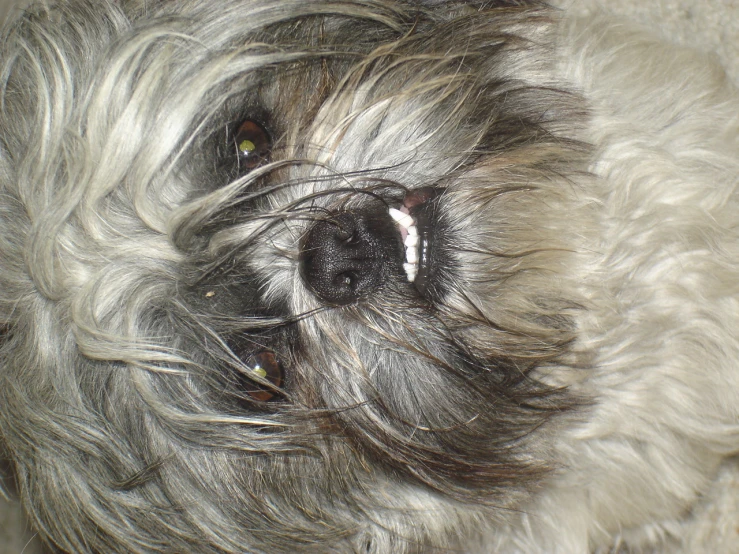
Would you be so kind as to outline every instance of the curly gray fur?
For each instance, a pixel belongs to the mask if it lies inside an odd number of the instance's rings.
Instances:
[[[61,548],[70,551],[183,552],[314,550],[316,543],[356,551],[427,550],[424,525],[402,510],[407,488],[454,501],[478,503],[481,513],[505,508],[541,476],[548,463],[545,449],[530,435],[570,402],[564,394],[526,377],[535,364],[560,360],[572,335],[563,298],[547,288],[532,296],[518,294],[519,282],[536,282],[540,277],[523,275],[552,254],[552,244],[530,248],[519,239],[521,221],[495,228],[502,241],[492,250],[483,236],[491,231],[468,220],[468,198],[478,196],[486,214],[507,209],[507,204],[546,202],[553,193],[534,183],[563,180],[582,147],[561,133],[583,112],[575,96],[510,74],[547,44],[548,13],[533,3],[481,3],[477,10],[399,2],[308,2],[294,1],[124,3],[75,1],[29,13],[5,40],[3,73],[2,256],[0,313],[11,329],[1,351],[3,436],[14,455],[18,479],[35,523]],[[454,291],[431,310],[398,278],[370,300],[342,309],[321,309],[296,279],[296,251],[307,224],[333,207],[449,182],[443,202],[455,239],[445,246],[471,268],[470,275],[449,275]],[[241,177],[219,147],[223,129],[250,113],[266,119],[276,139],[272,164]],[[256,404],[243,391],[245,352],[267,345],[278,354],[289,372],[282,403]],[[495,168],[483,182],[473,176],[488,164]],[[488,290],[512,300],[487,304]]]
[[[283,0],[68,1],[29,10],[2,39],[0,137],[0,427],[27,511],[47,542],[68,552],[432,552],[461,547],[498,525],[504,528],[561,462],[553,443],[558,430],[591,396],[561,386],[593,361],[575,340],[586,295],[576,286],[580,232],[572,220],[593,229],[593,198],[579,192],[593,154],[581,136],[588,117],[585,102],[555,70],[556,14],[537,1]],[[386,227],[387,207],[425,186],[439,190],[436,252],[440,263],[430,293],[420,296],[394,259],[386,265],[379,290],[341,307],[321,302],[300,275],[301,249],[312,226],[350,211]],[[234,154],[228,133],[244,119],[258,121],[273,138],[270,162],[247,169]],[[285,371],[277,385],[252,372],[249,360],[261,350],[274,353]]]

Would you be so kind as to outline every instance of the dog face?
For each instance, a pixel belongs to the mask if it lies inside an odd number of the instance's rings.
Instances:
[[[562,284],[570,254],[566,226],[574,172],[581,171],[585,149],[572,134],[582,114],[579,98],[545,80],[548,15],[544,9],[501,2],[489,7],[426,3],[302,2],[164,2],[159,6],[75,3],[25,18],[10,39],[12,58],[5,64],[3,187],[3,314],[11,326],[3,349],[7,440],[18,451],[18,473],[38,520],[63,548],[196,550],[282,547],[319,542],[356,545],[374,524],[426,496],[441,505],[459,500],[492,512],[519,499],[548,469],[546,423],[573,403],[567,395],[532,375],[537,367],[566,363],[575,301]],[[425,540],[423,529],[400,542]]]
[[[2,430],[27,508],[50,541],[68,551],[257,552],[307,551],[418,552],[461,546],[461,535],[476,537],[491,526],[503,528],[563,460],[557,437],[594,397],[587,387],[574,387],[593,358],[578,336],[588,301],[583,256],[601,236],[589,166],[594,154],[581,136],[588,116],[584,101],[558,74],[556,25],[551,12],[536,2],[347,1],[257,0],[126,2],[74,0],[48,10],[31,11],[7,37],[3,59],[0,171],[0,314],[4,327],[0,397]]]

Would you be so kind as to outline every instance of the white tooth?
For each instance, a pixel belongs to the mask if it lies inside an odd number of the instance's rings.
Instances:
[[[418,252],[416,246],[411,246],[413,247],[407,247],[406,250],[406,259],[408,263],[412,264],[416,264],[418,261]]]
[[[408,234],[410,236],[412,236],[417,237],[418,235],[417,226],[415,225],[412,226],[407,228]]]
[[[415,278],[417,274],[417,268],[416,264],[408,263],[404,263],[403,267],[407,276],[408,280],[412,282]]]
[[[413,218],[409,215],[405,213],[405,217],[401,220],[397,222],[407,229],[411,228],[415,226],[415,222]]]
[[[408,214],[404,213],[399,210],[393,208],[389,208],[389,214],[397,223],[405,228],[408,228],[414,225],[415,223],[412,217]]]
[[[398,222],[406,217],[407,214],[406,214],[399,210],[394,208],[389,208],[389,214],[392,218],[394,221]]]
[[[406,238],[403,244],[407,247],[417,247],[419,242],[418,234],[414,235],[409,233]]]

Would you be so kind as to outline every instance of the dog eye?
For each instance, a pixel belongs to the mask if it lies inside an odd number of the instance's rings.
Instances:
[[[272,145],[272,141],[270,136],[263,126],[251,119],[247,119],[241,123],[233,134],[233,142],[238,159],[240,173],[252,170],[269,161]]]
[[[268,350],[264,350],[253,355],[248,359],[247,364],[249,370],[252,374],[265,380],[277,388],[281,387],[283,380],[283,370],[281,365],[274,352]],[[249,387],[246,391],[249,396],[255,400],[263,402],[271,400],[278,394],[275,390],[262,386],[256,382],[251,382]]]

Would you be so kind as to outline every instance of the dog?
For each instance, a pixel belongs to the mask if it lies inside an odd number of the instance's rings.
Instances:
[[[279,552],[438,553],[737,552],[739,477],[733,458],[739,447],[739,96],[716,61],[619,22],[573,16],[534,0],[67,0],[29,9],[2,39],[0,102],[0,431],[25,510],[44,541],[61,552],[275,553]]]

